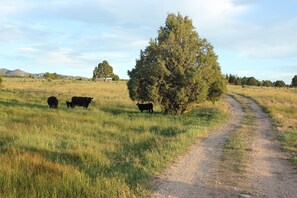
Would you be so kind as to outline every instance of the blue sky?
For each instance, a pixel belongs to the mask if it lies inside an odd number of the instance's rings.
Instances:
[[[200,37],[206,38],[213,46],[219,58],[219,62],[223,73],[231,73],[240,76],[253,76],[260,80],[283,80],[288,84],[297,72],[297,0],[291,0],[186,0],[180,1],[166,0],[34,0],[0,0],[0,68],[15,69],[21,69],[32,73],[55,72],[62,74],[91,77],[95,66],[106,59],[114,68],[114,72],[122,78],[128,78],[127,71],[132,69],[135,65],[135,61],[139,56],[139,52],[147,46],[150,38],[156,38],[159,27],[164,25],[167,14],[180,12],[184,16],[190,16]]]

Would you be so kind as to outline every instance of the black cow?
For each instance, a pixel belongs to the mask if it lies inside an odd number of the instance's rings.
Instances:
[[[49,97],[47,101],[50,108],[58,108],[58,99],[54,96],[50,96],[52,97]]]
[[[138,104],[136,104],[141,112],[143,112],[143,110],[148,110],[149,112],[153,112],[153,104],[152,103],[142,104],[136,103]]]
[[[66,101],[67,108],[71,107],[72,109],[73,107],[72,102]]]
[[[74,108],[76,106],[83,106],[83,108],[88,108],[89,104],[89,102],[90,104],[93,98],[89,97],[81,97],[73,96],[71,100],[72,106],[70,107]]]

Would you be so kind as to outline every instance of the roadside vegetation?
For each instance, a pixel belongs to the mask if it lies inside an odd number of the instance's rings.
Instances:
[[[234,172],[240,172],[244,171],[245,166],[248,159],[248,153],[245,151],[249,150],[249,143],[253,136],[252,128],[254,120],[253,114],[248,106],[249,104],[242,98],[238,95],[234,94],[230,95],[241,104],[245,113],[245,115],[241,124],[240,127],[236,128],[236,130],[232,131],[231,132],[225,144],[224,148],[223,161],[224,161],[226,166],[230,170]]]
[[[241,86],[228,86],[229,92],[241,94],[249,97],[255,100],[266,112],[270,114],[274,121],[274,125],[278,134],[279,140],[281,140],[282,148],[290,154],[290,158],[293,163],[297,166],[297,99],[297,88],[278,88],[256,87],[246,87],[242,88]]]
[[[185,152],[188,147],[195,142],[197,138],[205,136],[208,132],[223,123],[226,118],[226,110],[223,104],[219,102],[214,105],[210,103],[204,103],[196,109],[183,115],[165,115],[161,113],[161,109],[158,105],[155,109],[156,113],[143,113],[139,112],[135,103],[130,100],[126,83],[122,81],[105,83],[96,81],[59,79],[55,80],[15,78],[3,78],[4,87],[0,91],[0,197],[143,197],[151,195],[151,182],[156,173],[162,171],[179,155]],[[74,96],[89,96],[94,98],[88,109],[77,107],[73,109],[67,109],[65,101]],[[48,97],[54,95],[59,99],[58,109],[49,109],[46,102]]]
[[[222,158],[222,163],[221,180],[224,181],[225,185],[232,187],[235,186],[239,186],[244,189],[248,189],[245,182],[245,175],[247,166],[249,162],[249,151],[252,151],[252,148],[250,148],[251,142],[254,136],[253,130],[254,116],[249,105],[250,105],[244,98],[237,94],[231,94],[229,95],[239,102],[242,106],[243,110],[245,114],[243,118],[242,122],[239,127],[232,131],[230,131],[228,138],[224,145],[224,148]]]

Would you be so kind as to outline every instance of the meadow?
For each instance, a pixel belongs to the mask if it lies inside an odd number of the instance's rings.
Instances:
[[[227,107],[222,101],[216,104],[206,103],[199,106],[194,110],[182,116],[166,115],[162,114],[160,107],[154,107],[155,113],[139,112],[134,102],[129,99],[127,88],[125,81],[113,82],[96,82],[84,80],[76,80],[64,79],[58,80],[11,78],[3,78],[3,87],[0,92],[0,197],[148,197],[152,195],[152,179],[167,167],[180,155],[186,152],[190,145],[196,142],[197,138],[203,137],[213,129],[225,122],[227,117]],[[75,96],[89,96],[94,98],[88,109],[77,107],[73,109],[67,109],[65,102]],[[46,102],[48,97],[54,95],[59,99],[59,109],[49,109]]]
[[[290,160],[297,166],[297,88],[280,88],[258,87],[249,87],[233,86],[229,86],[228,89],[230,93],[235,93],[244,95],[249,97],[255,100],[272,118],[274,122],[274,126],[276,130],[278,137],[282,145],[283,150],[287,151],[290,155]]]

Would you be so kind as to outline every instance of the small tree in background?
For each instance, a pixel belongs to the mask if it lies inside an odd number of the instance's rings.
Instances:
[[[292,80],[291,85],[293,87],[297,87],[297,75],[295,75]]]
[[[113,69],[105,59],[102,63],[99,63],[97,67],[96,66],[93,72],[93,80],[97,78],[104,78],[106,82],[107,80],[107,78],[111,77],[113,74]]]
[[[246,83],[247,85],[252,86],[257,86],[259,84],[258,80],[253,77],[248,77]]]
[[[285,82],[281,80],[278,80],[274,82],[274,86],[277,87],[285,87],[286,86]]]
[[[119,81],[120,79],[118,75],[114,74],[111,75],[112,81]]]
[[[45,78],[48,79],[58,79],[59,77],[57,73],[52,73],[46,72],[44,75]]]
[[[262,85],[266,87],[272,87],[273,85],[273,83],[271,81],[267,80],[266,80],[262,82]]]

